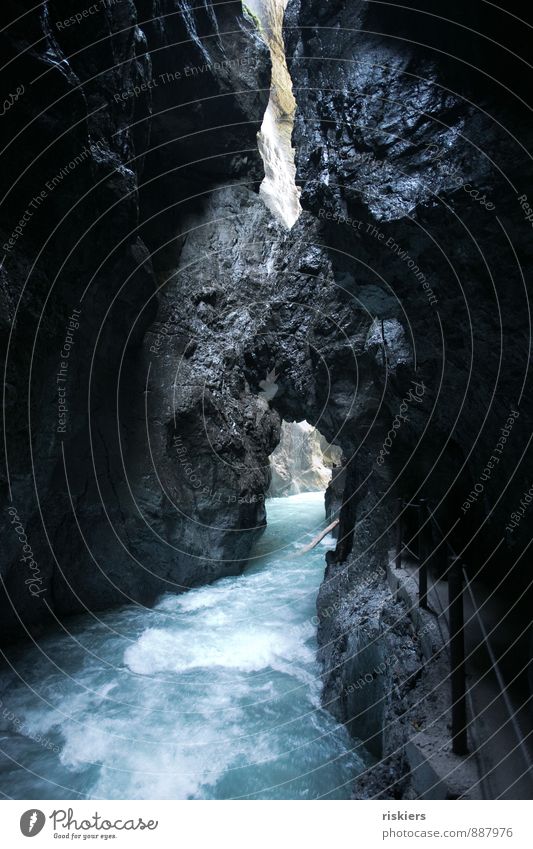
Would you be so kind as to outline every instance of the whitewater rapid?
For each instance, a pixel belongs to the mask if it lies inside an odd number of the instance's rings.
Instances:
[[[324,524],[323,493],[307,493],[267,501],[269,524],[245,573],[181,595],[165,595],[153,609],[131,607],[67,621],[64,632],[45,637],[37,646],[5,650],[8,663],[0,676],[0,771],[11,798],[44,799],[227,799],[231,798],[280,799],[349,798],[351,779],[365,767],[363,750],[320,704],[320,681],[316,653],[316,596],[324,569],[324,552],[333,543],[329,536],[313,551],[298,557],[298,552]]]

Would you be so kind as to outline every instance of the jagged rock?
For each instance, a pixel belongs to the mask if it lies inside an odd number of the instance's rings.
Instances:
[[[3,640],[56,616],[89,608],[94,610],[131,600],[148,604],[166,587],[165,578],[186,584],[223,574],[227,567],[220,563],[214,573],[199,560],[190,559],[186,570],[176,564],[169,533],[163,528],[164,555],[151,557],[149,542],[164,524],[159,501],[134,473],[143,465],[131,456],[129,411],[144,397],[139,381],[140,345],[157,314],[158,277],[166,263],[165,244],[175,231],[193,184],[199,197],[215,184],[244,177],[257,182],[262,175],[255,139],[268,100],[270,71],[267,49],[245,18],[239,2],[203,7],[156,0],[120,0],[72,24],[71,15],[84,10],[84,3],[56,0],[21,13],[20,5],[9,0],[2,6],[3,87],[12,92],[22,85],[26,92],[2,118],[8,149],[2,154],[1,190],[7,193],[0,216],[1,243],[15,237],[2,253],[3,344],[11,331],[7,364],[9,413],[6,438],[8,472],[2,472],[2,497],[7,506],[13,503],[24,526],[42,582],[43,593],[33,598],[24,583],[29,573],[5,509],[1,515],[5,543],[2,561],[1,636]],[[73,309],[82,309],[62,382],[58,382],[67,327]],[[242,524],[253,523],[262,508],[241,504]],[[143,516],[132,499],[130,487],[140,493]],[[59,387],[67,410],[59,421]],[[163,189],[168,192],[170,210],[152,220],[166,205]],[[177,246],[174,240],[168,261],[175,264]],[[186,357],[193,356],[193,343],[187,343]],[[26,209],[26,222],[14,232]],[[213,546],[215,560],[223,544]]]
[[[531,484],[527,453],[533,398],[528,370],[529,311],[519,264],[531,265],[530,227],[513,187],[532,199],[530,164],[517,141],[529,135],[518,101],[506,101],[483,73],[512,81],[514,69],[491,44],[489,53],[471,33],[454,43],[455,29],[429,16],[422,47],[417,13],[389,4],[290,0],[284,33],[298,109],[293,137],[303,213],[289,233],[274,219],[257,194],[262,175],[255,141],[270,93],[268,51],[238,3],[202,4],[122,0],[77,27],[58,27],[80,4],[57,0],[29,12],[0,36],[8,64],[5,89],[34,85],[1,119],[11,144],[0,174],[3,195],[21,175],[2,207],[0,230],[5,245],[34,196],[45,190],[45,205],[24,225],[2,263],[3,342],[12,330],[7,360],[7,462],[1,489],[7,506],[10,492],[35,557],[45,598],[29,594],[19,540],[3,510],[2,640],[65,614],[130,602],[148,604],[164,589],[178,590],[240,570],[265,522],[264,498],[270,483],[269,456],[279,440],[280,421],[307,421],[344,453],[338,540],[318,602],[326,703],[336,700],[357,674],[349,654],[379,631],[383,616],[393,615],[378,588],[368,624],[357,618],[362,572],[384,565],[398,496],[424,494],[439,505],[438,519],[473,571],[482,567],[489,585],[510,574],[499,591],[514,600],[530,584],[527,557],[518,558],[529,541],[527,520],[504,540],[506,522]],[[484,469],[514,406],[520,412],[485,495],[463,514],[460,509]],[[57,379],[69,316],[79,307],[81,315],[68,362],[68,423],[59,433]],[[480,70],[467,74],[447,56],[450,45],[468,62],[474,38]],[[518,630],[529,621],[527,594],[513,616]],[[399,634],[379,649],[410,655]],[[9,0],[2,8],[3,23],[18,16],[21,6]],[[471,13],[439,0],[446,15]],[[486,195],[483,206],[466,188],[467,184]],[[350,701],[336,715],[350,721]],[[326,607],[334,607],[327,627],[321,624]]]

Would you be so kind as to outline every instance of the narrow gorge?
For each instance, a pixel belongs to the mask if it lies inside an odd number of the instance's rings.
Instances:
[[[4,91],[22,93],[0,117],[5,135],[0,174],[0,313],[4,369],[0,631],[0,774],[10,799],[69,799],[449,799],[528,798],[532,723],[530,516],[532,404],[530,294],[532,181],[529,92],[519,48],[529,36],[511,11],[480,2],[386,3],[357,0],[108,0],[87,13],[86,0],[4,1],[1,35]],[[464,564],[468,703],[468,752],[453,745],[449,617],[437,607],[450,585],[450,565]],[[492,688],[505,681],[522,745],[507,753],[512,724],[493,732]],[[477,598],[500,670],[496,684],[467,599]],[[424,607],[418,577],[426,562],[432,596]],[[514,52],[498,38],[503,19],[513,36]],[[311,547],[336,518],[338,525]]]

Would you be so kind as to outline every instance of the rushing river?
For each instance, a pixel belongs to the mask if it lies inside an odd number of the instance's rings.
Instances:
[[[298,551],[323,525],[323,495],[308,493],[267,502],[269,525],[245,573],[184,594],[164,596],[153,610],[129,606],[94,617],[80,617],[67,623],[69,631],[42,638],[38,647],[10,650],[8,656],[15,671],[6,668],[0,678],[0,782],[11,798],[74,799],[78,798],[203,799],[256,798],[275,799],[348,798],[351,778],[365,767],[360,755],[354,752],[355,743],[320,705],[320,680],[316,654],[315,600],[324,569],[324,553],[332,538],[327,538],[313,551],[298,557]]]

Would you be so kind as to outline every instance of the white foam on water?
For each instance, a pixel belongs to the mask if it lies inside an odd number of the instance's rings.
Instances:
[[[16,664],[23,680],[11,679],[1,698],[19,719],[19,731],[3,745],[26,763],[29,759],[44,778],[39,782],[11,762],[4,765],[15,797],[26,798],[34,785],[36,798],[76,798],[77,792],[92,798],[232,798],[249,795],[254,798],[306,798],[319,796],[348,781],[362,764],[351,752],[347,733],[320,705],[320,672],[316,659],[315,599],[324,570],[324,548],[320,546],[303,556],[294,556],[293,542],[316,534],[323,525],[323,503],[320,494],[304,494],[266,502],[271,524],[260,542],[261,555],[245,573],[178,596],[166,595],[152,611],[126,608],[101,615],[100,622],[83,619],[70,627],[74,640],[60,633],[42,641],[41,646],[55,660],[56,667],[35,650],[23,650]],[[38,733],[60,747],[59,755],[33,741]],[[335,793],[341,799],[350,795],[348,785]]]
[[[294,629],[288,629],[284,634],[276,629],[266,629],[250,627],[223,634],[223,641],[217,642],[217,630],[200,632],[192,643],[189,633],[158,629],[147,629],[135,644],[127,649],[124,656],[124,662],[134,672],[148,675],[163,671],[171,671],[177,673],[194,669],[207,669],[214,667],[250,672],[261,670],[270,667],[275,668],[280,661],[294,661],[311,662],[314,654],[298,637],[293,637]]]

